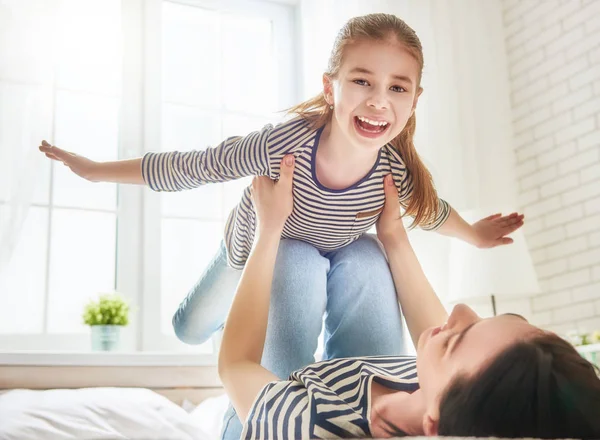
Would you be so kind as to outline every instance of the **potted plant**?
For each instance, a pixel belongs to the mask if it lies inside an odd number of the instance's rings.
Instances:
[[[581,355],[592,363],[600,367],[600,331],[595,331],[591,333],[574,331],[568,334],[567,338],[575,347]]]
[[[83,314],[83,322],[91,327],[91,332],[92,350],[97,351],[113,351],[119,349],[120,333],[122,327],[127,325],[129,321],[129,305],[125,299],[118,293],[108,293],[104,294],[100,294],[97,301],[91,301],[86,304]]]

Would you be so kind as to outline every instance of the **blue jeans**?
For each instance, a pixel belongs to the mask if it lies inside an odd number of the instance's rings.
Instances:
[[[284,238],[280,244],[275,266],[268,325],[262,365],[282,379],[287,378],[291,372],[313,363],[324,315],[324,359],[358,356],[403,354],[405,350],[400,313],[392,277],[384,254],[377,240],[371,236],[365,235],[346,247],[330,252],[321,252],[308,243]],[[222,326],[229,309],[241,272],[227,267],[224,247],[219,253],[180,306],[173,319],[176,334],[184,342],[201,343]],[[231,405],[224,419],[223,440],[239,439],[242,427]]]

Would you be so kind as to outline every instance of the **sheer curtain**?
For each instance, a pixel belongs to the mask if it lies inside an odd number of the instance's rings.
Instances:
[[[513,163],[512,135],[507,65],[505,53],[501,6],[498,0],[481,1],[477,0],[305,0],[301,2],[302,62],[304,76],[303,97],[312,96],[320,90],[322,74],[337,31],[349,17],[375,12],[393,13],[405,20],[419,34],[424,50],[425,64],[422,84],[424,91],[417,108],[417,131],[414,144],[432,173],[440,195],[450,202],[457,211],[480,209],[491,212],[516,208],[516,180]],[[447,291],[449,240],[436,234],[415,230],[410,235],[423,266],[436,290],[444,297]]]
[[[116,157],[121,69],[119,47],[121,0],[0,0],[0,346],[32,347],[52,339],[65,341],[65,346],[75,347],[75,339],[68,340],[70,334],[84,342],[86,328],[81,324],[80,311],[89,295],[114,288],[115,272],[116,186],[96,185],[77,178],[64,167],[45,158],[37,149],[42,138],[101,160]]]
[[[43,203],[47,193],[49,167],[45,158],[37,150],[40,140],[51,135],[52,121],[52,67],[51,39],[53,34],[50,2],[30,0],[23,2],[15,0],[1,0],[0,5],[0,290],[4,290],[3,281],[13,259],[16,247],[22,234],[31,204],[35,202]]]

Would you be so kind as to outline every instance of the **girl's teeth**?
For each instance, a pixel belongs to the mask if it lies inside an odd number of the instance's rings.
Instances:
[[[362,130],[373,133],[380,133],[386,130],[388,123],[381,121],[372,121],[366,118],[362,117],[357,117],[358,125]]]
[[[364,122],[374,126],[383,126],[387,125],[387,122],[383,121],[373,121],[364,117],[359,116],[358,119]]]

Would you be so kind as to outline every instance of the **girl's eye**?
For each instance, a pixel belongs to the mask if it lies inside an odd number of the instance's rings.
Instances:
[[[357,79],[353,81],[355,83],[359,85],[368,85],[367,81],[361,79]]]
[[[390,89],[395,92],[401,93],[403,92],[407,92],[405,91],[407,90],[400,86],[392,86]]]

